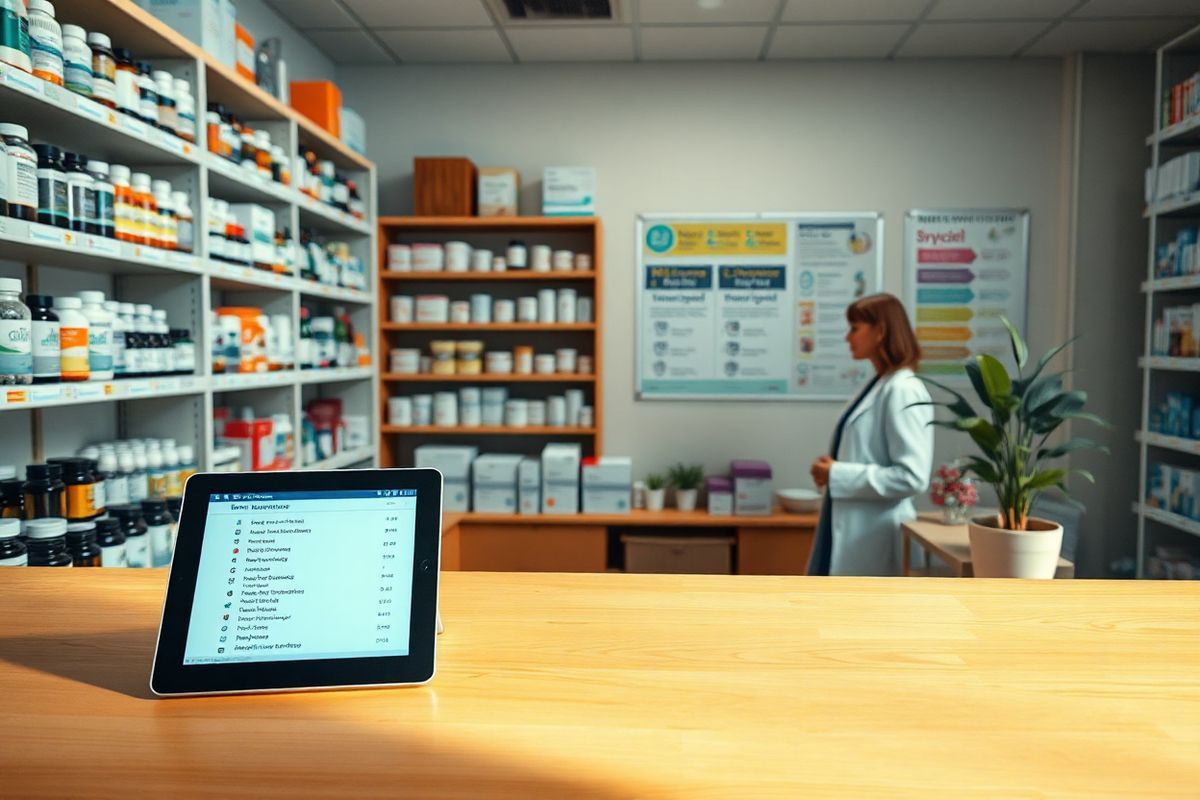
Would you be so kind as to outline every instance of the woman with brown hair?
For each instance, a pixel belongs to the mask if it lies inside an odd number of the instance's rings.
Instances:
[[[815,484],[826,491],[808,569],[809,575],[900,575],[901,523],[917,516],[911,498],[927,489],[931,473],[933,449],[932,409],[927,389],[913,372],[921,352],[903,305],[891,294],[877,294],[856,300],[846,311],[850,329],[845,338],[855,360],[871,359],[876,375],[841,415],[834,432],[830,452],[813,461],[811,472]]]

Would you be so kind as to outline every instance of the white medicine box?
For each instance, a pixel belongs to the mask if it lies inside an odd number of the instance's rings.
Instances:
[[[543,175],[543,216],[591,216],[595,214],[596,170],[592,167],[545,167]]]
[[[736,460],[731,463],[731,473],[734,491],[734,515],[770,515],[772,508],[772,471],[770,465],[762,461],[746,460]]]
[[[518,469],[523,460],[522,455],[496,454],[487,454],[479,456],[474,462],[472,487],[473,510],[477,512],[504,513],[516,513],[518,490]]]
[[[481,217],[498,216],[518,216],[519,174],[515,168],[503,167],[480,167],[478,172],[477,199],[477,215]]]
[[[524,458],[519,466],[518,481],[518,498],[519,514],[534,515],[541,513],[541,465],[540,460],[533,458]]]
[[[598,459],[585,461],[582,467],[582,508],[584,513],[627,514],[631,506],[633,460],[627,457],[605,456]]]
[[[237,63],[236,40],[236,10],[233,0],[137,0],[138,5],[181,34],[213,55],[223,64],[231,69],[235,69]]]
[[[277,252],[275,242],[276,221],[275,214],[272,210],[253,203],[243,203],[229,205],[229,211],[244,229],[251,244],[251,257],[255,263],[271,265],[277,261]]]
[[[576,514],[579,510],[579,485],[581,454],[581,446],[574,444],[550,444],[544,448],[542,456],[542,511],[546,514]]]
[[[478,454],[478,448],[467,446],[451,446],[425,445],[416,448],[414,452],[416,467],[439,469],[443,477],[443,509],[447,511],[469,511],[470,501],[469,491],[471,467]]]

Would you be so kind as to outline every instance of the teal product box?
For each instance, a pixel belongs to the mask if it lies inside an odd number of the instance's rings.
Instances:
[[[591,167],[545,167],[543,174],[543,216],[595,216],[596,170]]]
[[[515,514],[517,510],[518,494],[518,469],[523,459],[522,455],[499,454],[486,454],[476,458],[473,465],[472,486],[472,507],[475,512],[502,513]]]
[[[218,59],[223,65],[236,70],[236,10],[233,0],[137,0],[138,5]],[[117,32],[113,32],[114,39],[118,39]]]
[[[478,455],[478,448],[469,446],[456,446],[424,445],[416,448],[414,452],[416,467],[438,469],[443,475],[443,511],[470,511],[470,487],[471,467]]]
[[[541,461],[536,458],[524,458],[519,466],[518,475],[518,509],[520,514],[527,515],[538,515],[541,511]]]
[[[542,513],[547,514],[567,515],[579,513],[580,504],[580,481],[581,447],[576,444],[549,444],[544,449],[542,455]]]
[[[340,135],[343,142],[352,150],[361,155],[366,155],[365,132],[365,121],[360,114],[343,106],[339,113]]]
[[[633,465],[632,459],[627,457],[606,456],[598,459],[586,459],[582,466],[582,513],[621,514],[629,513],[631,506]]]

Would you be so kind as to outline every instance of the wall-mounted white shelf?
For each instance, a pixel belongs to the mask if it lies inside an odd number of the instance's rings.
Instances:
[[[1200,192],[1191,193],[1153,204],[1144,211],[1143,215],[1146,219],[1155,216],[1192,216],[1200,214]]]
[[[1187,517],[1141,503],[1134,506],[1134,511],[1148,519],[1196,536],[1200,536],[1200,521],[1193,520]]]
[[[375,447],[367,446],[341,452],[327,459],[321,460],[300,467],[306,470],[328,470],[345,468],[373,460],[375,456]]]
[[[1137,432],[1135,436],[1136,440],[1151,446],[1194,455],[1200,455],[1200,440],[1171,436],[1150,432]]]
[[[1152,370],[1167,371],[1200,372],[1200,358],[1183,358],[1160,356],[1149,356],[1139,359],[1139,365]]]
[[[1184,145],[1200,143],[1200,115],[1194,115],[1189,118],[1166,128],[1158,133],[1147,136],[1145,141],[1148,146],[1155,144]]]
[[[1141,291],[1149,293],[1196,290],[1200,290],[1200,274],[1195,274],[1169,278],[1159,278],[1142,282]]]
[[[241,375],[209,374],[210,310],[220,305],[261,306],[266,314],[293,316],[293,344],[299,346],[299,311],[303,304],[324,315],[335,305],[345,306],[357,331],[375,331],[378,323],[374,291],[322,284],[208,258],[206,197],[262,204],[275,211],[277,228],[288,228],[298,239],[301,228],[312,228],[328,239],[344,241],[367,266],[366,287],[376,286],[376,177],[373,163],[224,65],[133,3],[123,0],[64,0],[56,4],[59,22],[108,33],[138,55],[190,82],[198,113],[201,140],[194,144],[31,75],[0,63],[0,119],[27,126],[32,142],[47,142],[172,181],[172,188],[189,193],[197,237],[194,255],[158,249],[0,217],[0,273],[24,279],[25,291],[59,295],[83,288],[102,288],[110,299],[152,304],[168,310],[168,325],[192,330],[198,365],[197,375],[0,388],[0,412],[23,410],[34,414],[33,422],[0,413],[0,420],[20,421],[0,434],[0,462],[71,454],[68,450],[93,440],[98,419],[112,436],[176,436],[196,446],[202,470],[212,464],[214,394],[266,391],[263,395],[236,395],[231,404],[249,403],[261,414],[289,413],[299,441],[304,403],[320,396],[342,399],[343,413],[365,415],[371,420],[370,442],[377,441],[380,414],[377,370],[367,367]],[[254,128],[265,128],[288,156],[307,146],[356,182],[368,213],[364,221],[206,151],[203,112],[209,101],[221,103]],[[333,466],[376,461],[373,447],[328,460]],[[39,425],[37,415],[61,406],[80,408]]]

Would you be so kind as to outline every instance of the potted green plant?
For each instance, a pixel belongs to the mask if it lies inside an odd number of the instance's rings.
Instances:
[[[651,473],[645,477],[646,491],[646,509],[649,511],[662,511],[665,506],[665,490],[667,482],[664,475],[657,473]]]
[[[1071,340],[1044,354],[1030,374],[1024,374],[1029,351],[1010,321],[1000,317],[1008,331],[1017,372],[1013,377],[999,360],[985,353],[964,365],[977,399],[986,410],[979,412],[960,392],[926,377],[925,382],[952,396],[952,401],[931,403],[950,410],[952,419],[933,421],[934,425],[967,433],[979,448],[980,455],[965,458],[965,467],[994,489],[1001,509],[995,516],[976,517],[968,521],[973,572],[978,577],[1053,578],[1062,542],[1062,527],[1055,522],[1030,516],[1030,508],[1043,492],[1056,489],[1069,499],[1067,477],[1074,474],[1094,483],[1094,478],[1087,470],[1048,466],[1070,453],[1093,448],[1107,453],[1108,449],[1087,438],[1073,438],[1061,444],[1048,445],[1048,441],[1065,421],[1078,421],[1108,427],[1108,422],[1083,410],[1088,396],[1081,390],[1064,391],[1061,373],[1041,375],[1049,362],[1071,344]]]
[[[686,465],[682,463],[678,463],[669,468],[667,476],[670,484],[675,490],[675,505],[681,511],[694,511],[697,503],[698,490],[704,479],[704,471],[702,465]]]

